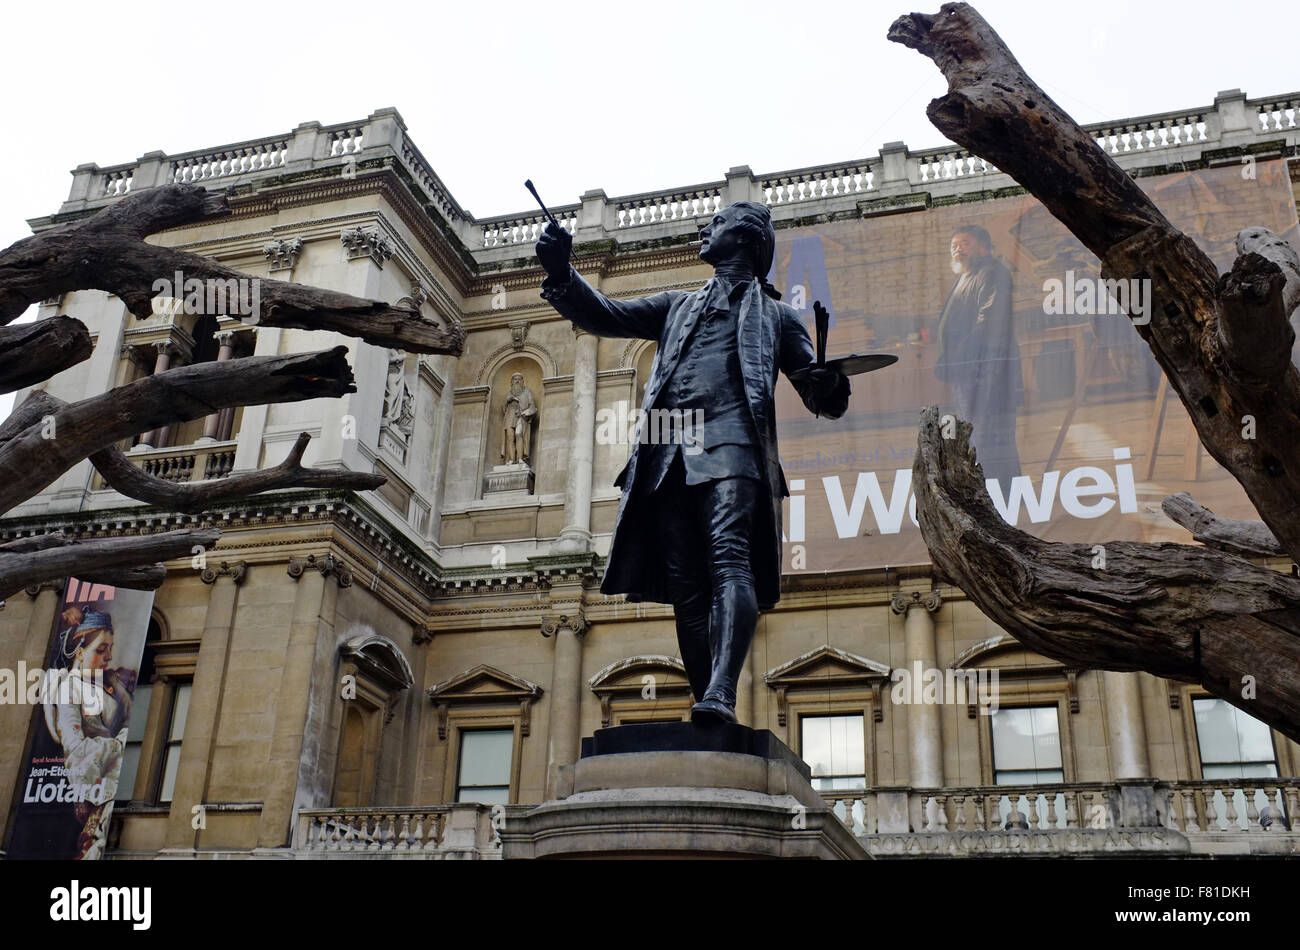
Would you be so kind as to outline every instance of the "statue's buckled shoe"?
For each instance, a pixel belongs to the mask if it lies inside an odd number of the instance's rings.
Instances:
[[[692,722],[708,725],[731,723],[736,723],[737,719],[733,708],[718,699],[706,698],[694,704],[692,708]]]

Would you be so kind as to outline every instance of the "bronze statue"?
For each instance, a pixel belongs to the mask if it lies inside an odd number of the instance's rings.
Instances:
[[[715,276],[695,292],[669,291],[631,300],[611,300],[589,286],[568,263],[573,237],[555,223],[547,224],[535,249],[547,274],[541,295],[574,324],[597,335],[657,340],[658,347],[642,408],[703,415],[700,452],[685,453],[679,441],[650,445],[642,434],[616,484],[623,490],[602,592],[673,605],[680,651],[694,697],[692,720],[702,723],[735,722],[736,687],[760,612],[779,600],[782,522],[781,499],[789,493],[779,464],[773,392],[779,372],[785,372],[811,412],[837,419],[846,410],[850,393],[848,378],[832,367],[818,365],[809,334],[796,312],[765,279],[774,259],[775,235],[767,207],[740,201],[718,212],[701,232],[700,258],[714,266]]]

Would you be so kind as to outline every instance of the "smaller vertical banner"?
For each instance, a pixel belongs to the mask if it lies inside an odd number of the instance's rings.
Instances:
[[[147,635],[154,594],[87,582],[69,577],[56,619],[44,670],[28,671],[26,695],[34,707],[29,748],[20,772],[8,857],[22,859],[96,859],[102,857],[123,759],[137,678]]]

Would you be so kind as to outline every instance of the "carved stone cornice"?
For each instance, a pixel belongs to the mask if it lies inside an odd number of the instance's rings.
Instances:
[[[296,581],[302,577],[306,570],[318,570],[325,579],[333,575],[340,589],[352,586],[353,576],[350,570],[340,561],[331,554],[319,558],[311,554],[306,558],[290,557],[286,573]]]
[[[236,586],[241,585],[247,575],[247,564],[243,560],[232,562],[222,561],[217,569],[210,566],[201,569],[200,578],[203,583],[210,585],[214,584],[219,576],[229,576]]]
[[[941,595],[938,591],[932,590],[927,592],[913,591],[909,595],[901,592],[894,595],[891,599],[890,606],[893,613],[903,616],[911,608],[919,606],[924,607],[927,612],[932,613],[936,612],[941,605],[942,599]]]
[[[560,629],[565,628],[572,630],[574,634],[580,638],[585,634],[589,626],[581,609],[572,614],[565,614],[543,617],[540,627],[542,636],[548,638],[556,634]]]

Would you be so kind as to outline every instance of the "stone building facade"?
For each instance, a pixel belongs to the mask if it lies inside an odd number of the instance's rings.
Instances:
[[[142,679],[151,687],[131,727],[133,780],[124,784],[114,816],[109,855],[497,856],[499,817],[554,796],[561,766],[576,760],[581,738],[606,724],[687,718],[690,701],[668,608],[603,597],[598,588],[619,498],[612,484],[631,447],[594,439],[597,411],[637,403],[654,345],[578,333],[541,299],[532,245],[543,222],[537,212],[478,219],[460,206],[417,149],[396,110],[381,109],[358,123],[301,125],[290,133],[178,156],[152,152],[125,166],[79,166],[67,203],[32,226],[38,230],[91,213],[129,193],[179,180],[230,190],[230,218],[158,234],[153,241],[202,253],[248,273],[414,304],[432,319],[463,321],[469,340],[460,359],[398,354],[329,333],[259,327],[234,318],[197,318],[159,300],[152,320],[135,320],[107,293],[85,290],[42,304],[41,316],[64,311],[88,324],[96,344],[91,360],[43,385],[68,401],[186,362],[348,346],[358,390],[347,397],[235,410],[141,436],[129,455],[149,472],[182,482],[274,465],[308,431],[307,464],[384,473],[388,485],[366,494],[284,491],[191,516],[152,510],[104,487],[86,461],[0,522],[0,538],[60,530],[101,537],[212,522],[224,533],[203,567],[177,560],[157,595]],[[1228,778],[1208,767],[1197,731],[1204,691],[1148,675],[1071,668],[1022,648],[924,564],[786,578],[780,605],[762,618],[737,703],[741,721],[771,731],[813,763],[824,796],[875,854],[976,853],[1004,850],[1296,851],[1300,747],[1265,728],[1273,778]],[[611,297],[696,287],[711,274],[690,245],[698,217],[734,200],[767,201],[778,225],[911,210],[1013,190],[1014,182],[955,147],[915,152],[891,142],[873,159],[758,175],[740,166],[716,182],[615,199],[596,189],[554,212],[575,235],[582,275]],[[1204,108],[1097,125],[1094,136],[1138,174],[1298,152],[1298,96],[1252,99],[1231,90]],[[978,690],[950,702],[897,702],[891,695],[895,669],[955,671],[974,684],[997,669],[999,705],[1034,720],[1048,758],[1019,770]],[[0,664],[40,666],[58,603],[57,584],[10,598],[0,611]],[[11,815],[31,708],[0,705],[0,823]],[[512,467],[500,458],[506,396],[517,373],[534,400],[529,459]],[[1155,817],[1134,818],[1134,795],[1154,805]]]

